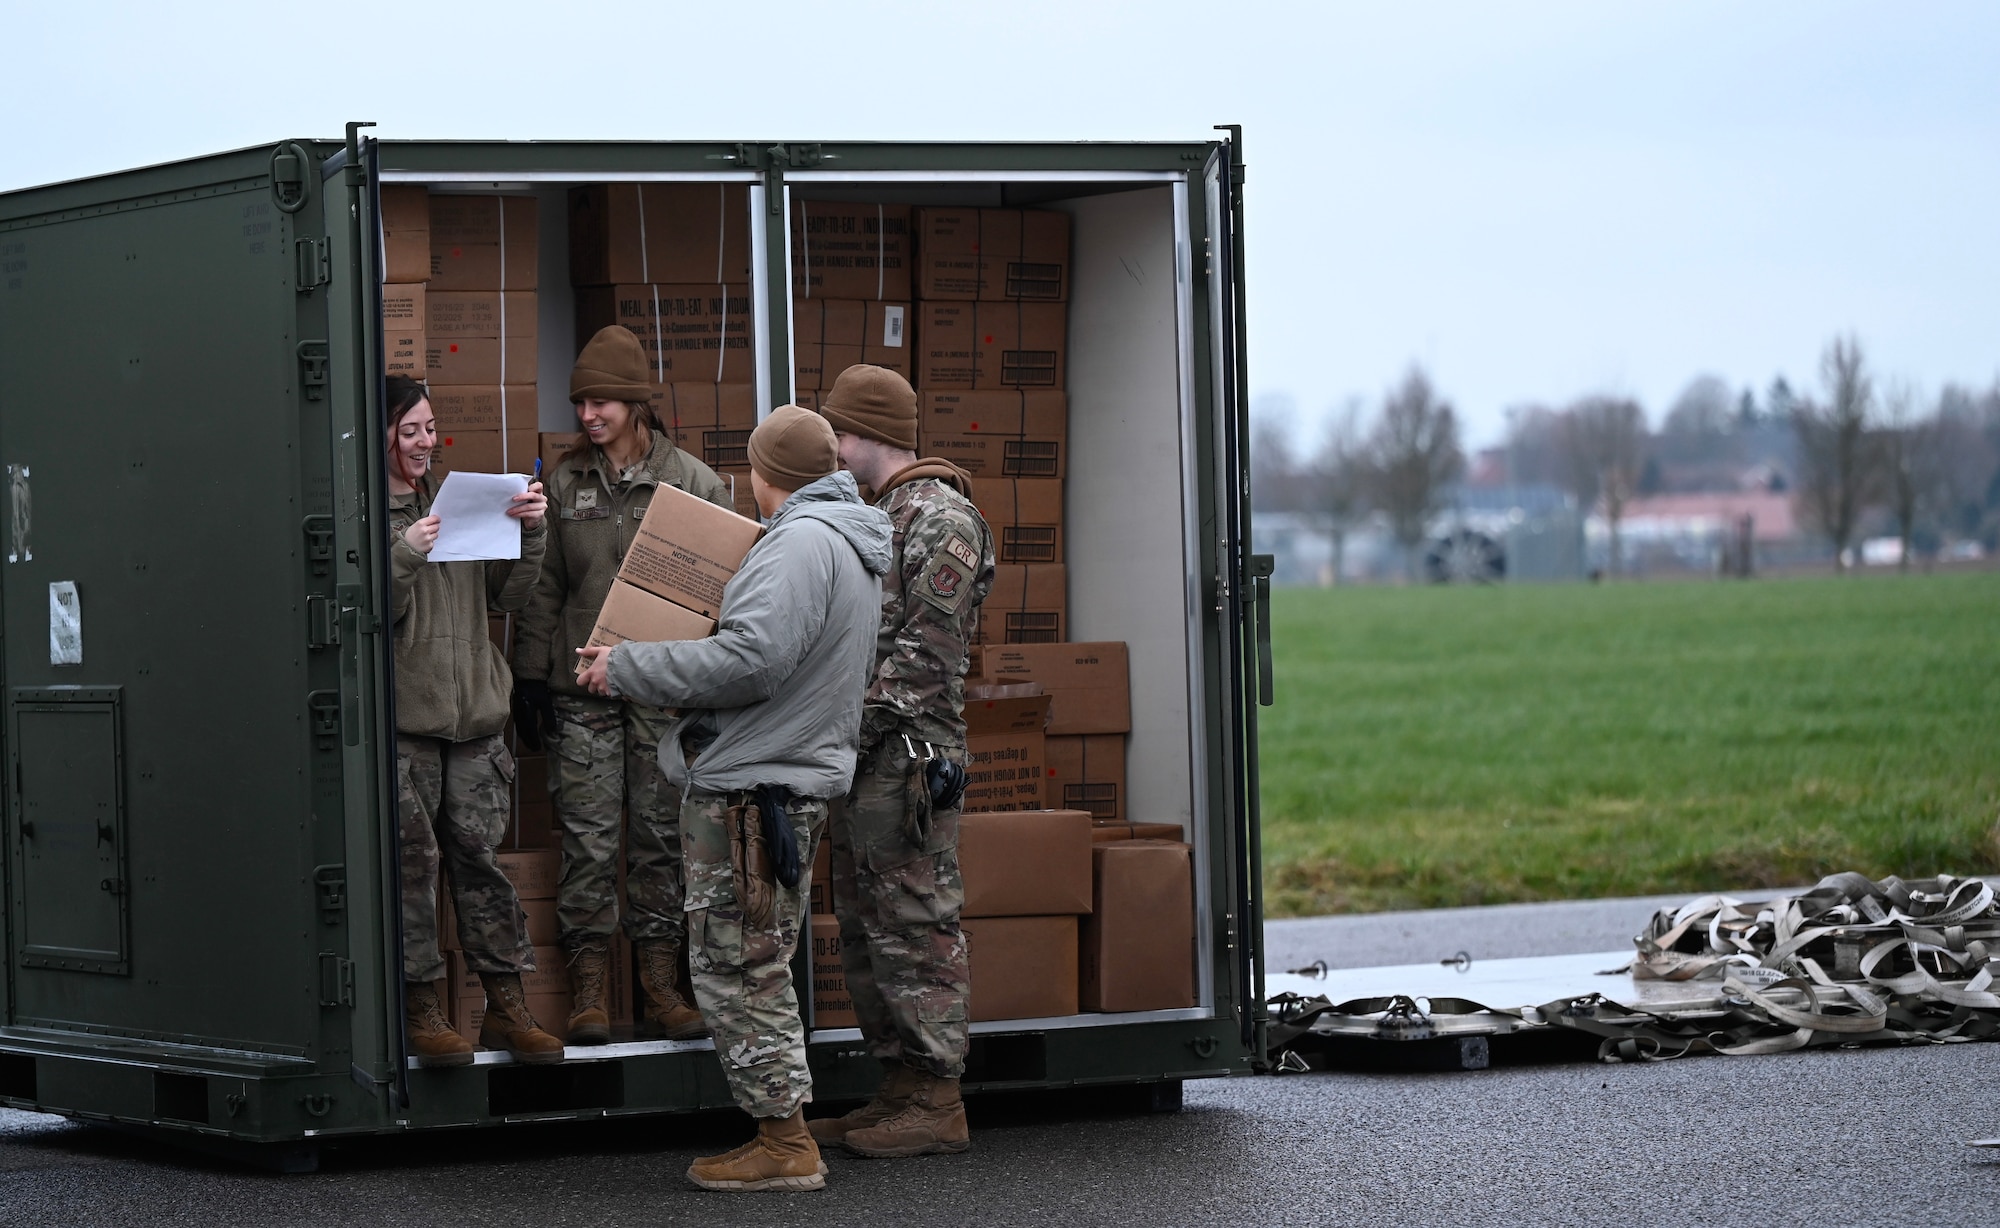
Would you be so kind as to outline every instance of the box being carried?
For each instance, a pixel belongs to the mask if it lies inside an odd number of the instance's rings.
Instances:
[[[920,451],[949,460],[974,477],[1063,478],[1067,428],[1067,397],[1059,390],[1018,391],[926,390],[919,395]]]
[[[607,647],[626,642],[652,643],[656,642],[703,639],[713,633],[716,621],[708,616],[690,611],[672,602],[620,581],[614,580],[587,642],[590,647]]]
[[[657,488],[616,579],[711,619],[718,618],[724,589],[764,530],[760,524],[684,491],[664,485]]]
[[[804,299],[908,300],[912,297],[911,206],[793,200],[791,206],[790,229],[791,263],[794,297]]]
[[[1070,219],[1067,214],[1045,210],[927,207],[916,210],[920,269],[917,296],[922,299],[1066,301],[1070,278]]]

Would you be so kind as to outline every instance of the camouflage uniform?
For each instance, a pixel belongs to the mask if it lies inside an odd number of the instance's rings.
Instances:
[[[553,805],[561,820],[562,863],[558,914],[563,935],[611,935],[618,925],[617,868],[622,836],[627,868],[625,927],[633,941],[680,940],[684,934],[682,852],[674,821],[680,792],[668,783],[658,763],[658,747],[675,718],[666,710],[620,700],[559,695],[552,697],[559,723],[548,748],[549,787]]]
[[[875,1056],[949,1079],[962,1075],[967,1046],[969,985],[966,947],[958,922],[964,896],[957,855],[959,813],[934,812],[929,838],[918,844],[905,834],[906,796],[915,767],[904,738],[922,755],[925,743],[962,764],[966,732],[962,715],[969,643],[994,576],[994,553],[990,529],[954,480],[920,462],[913,478],[890,488],[876,503],[891,517],[896,560],[884,583],[876,668],[863,710],[859,768],[851,794],[833,809],[829,830],[832,902],[839,921],[846,982],[864,1038]]]
[[[441,856],[452,892],[460,944],[473,971],[498,973],[532,971],[535,967],[523,913],[515,889],[499,868],[494,849],[506,832],[515,766],[500,734],[460,742],[398,734],[397,741],[405,981],[431,983],[446,975],[439,944],[437,886]]]
[[[575,649],[585,643],[658,487],[673,486],[722,507],[734,508],[730,489],[708,467],[656,430],[646,456],[620,472],[596,445],[567,455],[546,478],[552,530],[539,584],[516,626],[513,664],[516,676],[548,683],[559,723],[549,748],[549,789],[562,836],[563,866],[558,889],[559,915],[564,943],[613,933],[618,923],[617,867],[622,836],[626,860],[626,930],[634,941],[681,940],[684,933],[677,790],[667,785],[657,763],[657,748],[673,717],[663,709],[591,696],[575,682]]]
[[[710,1028],[730,1089],[739,1106],[755,1118],[786,1117],[811,1097],[811,1078],[805,1058],[805,1036],[790,968],[807,912],[807,877],[792,891],[776,885],[772,920],[764,927],[748,925],[737,894],[725,818],[727,807],[741,797],[690,789],[679,814],[685,860],[691,981],[698,1006]],[[804,867],[810,867],[816,837],[827,821],[825,801],[793,797],[787,811]]]

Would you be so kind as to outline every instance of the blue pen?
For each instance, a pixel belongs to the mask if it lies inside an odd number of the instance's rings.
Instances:
[[[533,481],[539,482],[542,470],[542,459],[538,456],[534,462]]]

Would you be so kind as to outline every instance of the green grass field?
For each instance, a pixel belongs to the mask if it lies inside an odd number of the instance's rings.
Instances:
[[[1261,758],[1268,913],[1275,916],[1801,884],[1841,868],[1879,875],[1987,872],[2000,865],[2000,573],[1708,583],[1280,590],[1274,608],[1278,704],[1262,713]]]

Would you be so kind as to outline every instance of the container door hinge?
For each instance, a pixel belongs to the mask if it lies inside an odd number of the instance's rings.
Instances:
[[[331,275],[329,243],[323,238],[301,238],[294,241],[297,277],[296,288],[299,293],[308,293],[327,283]]]
[[[297,350],[303,399],[307,401],[320,401],[325,399],[329,376],[330,351],[326,341],[307,340],[299,343]]]
[[[328,925],[339,925],[345,910],[345,890],[346,884],[344,864],[316,866],[313,875],[323,922]]]
[[[332,690],[320,690],[309,693],[308,700],[313,736],[318,740],[320,750],[334,750],[335,741],[340,735],[341,702],[339,692]]]
[[[329,575],[334,553],[334,524],[332,515],[319,514],[305,517],[302,526],[306,542],[306,556],[313,575]]]
[[[320,988],[319,1005],[323,1007],[354,1006],[354,962],[333,952],[321,952],[319,956],[320,972]]]
[[[337,646],[340,642],[338,607],[332,597],[322,594],[308,594],[307,599],[308,627],[308,648],[319,649]]]
[[[823,160],[822,146],[818,143],[798,143],[786,147],[787,160],[791,168],[798,169],[820,166]]]

